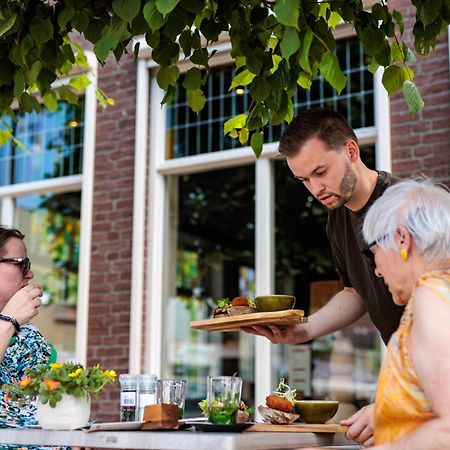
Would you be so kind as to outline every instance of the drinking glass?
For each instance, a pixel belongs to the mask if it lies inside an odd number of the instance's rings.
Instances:
[[[218,376],[216,377],[208,377],[207,384],[207,397],[208,419],[210,423],[219,424],[235,424],[238,409],[241,398],[242,384],[242,378],[233,376]]]
[[[182,419],[183,417],[185,406],[185,391],[186,381],[181,379],[161,379],[157,381],[157,403],[174,404],[178,406],[179,419]]]

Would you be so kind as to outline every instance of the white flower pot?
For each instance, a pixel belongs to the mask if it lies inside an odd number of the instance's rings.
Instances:
[[[38,399],[37,404],[36,417],[40,426],[44,429],[51,430],[68,430],[86,426],[89,420],[90,414],[90,398],[87,394],[85,397],[75,397],[69,394],[63,394],[62,399],[56,403],[56,407],[51,407],[49,403],[43,404]]]

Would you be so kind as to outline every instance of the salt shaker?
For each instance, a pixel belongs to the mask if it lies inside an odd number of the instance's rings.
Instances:
[[[146,405],[156,404],[156,388],[157,376],[152,374],[143,374],[139,375],[139,379],[138,386],[139,384],[138,399],[138,411],[137,420],[143,421],[144,409]]]

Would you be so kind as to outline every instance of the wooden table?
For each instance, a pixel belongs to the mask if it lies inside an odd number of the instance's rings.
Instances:
[[[333,448],[350,449],[359,449],[358,445],[353,444],[345,439],[344,433],[305,433],[253,432],[235,433],[180,431],[109,431],[87,432],[78,430],[74,431],[51,431],[39,429],[0,429],[0,442],[4,444],[39,445],[62,445],[98,448],[146,449],[159,450],[213,450],[278,449],[293,449],[311,446],[314,447],[325,446]]]

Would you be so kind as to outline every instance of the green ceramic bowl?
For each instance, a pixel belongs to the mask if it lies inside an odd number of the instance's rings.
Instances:
[[[339,405],[339,401],[325,400],[299,400],[294,403],[296,413],[300,415],[300,419],[307,423],[311,423],[320,424],[325,423],[331,419],[336,413]]]
[[[292,309],[295,303],[295,297],[290,295],[264,295],[260,296],[255,296],[254,301],[256,307],[259,312],[271,312]]]

